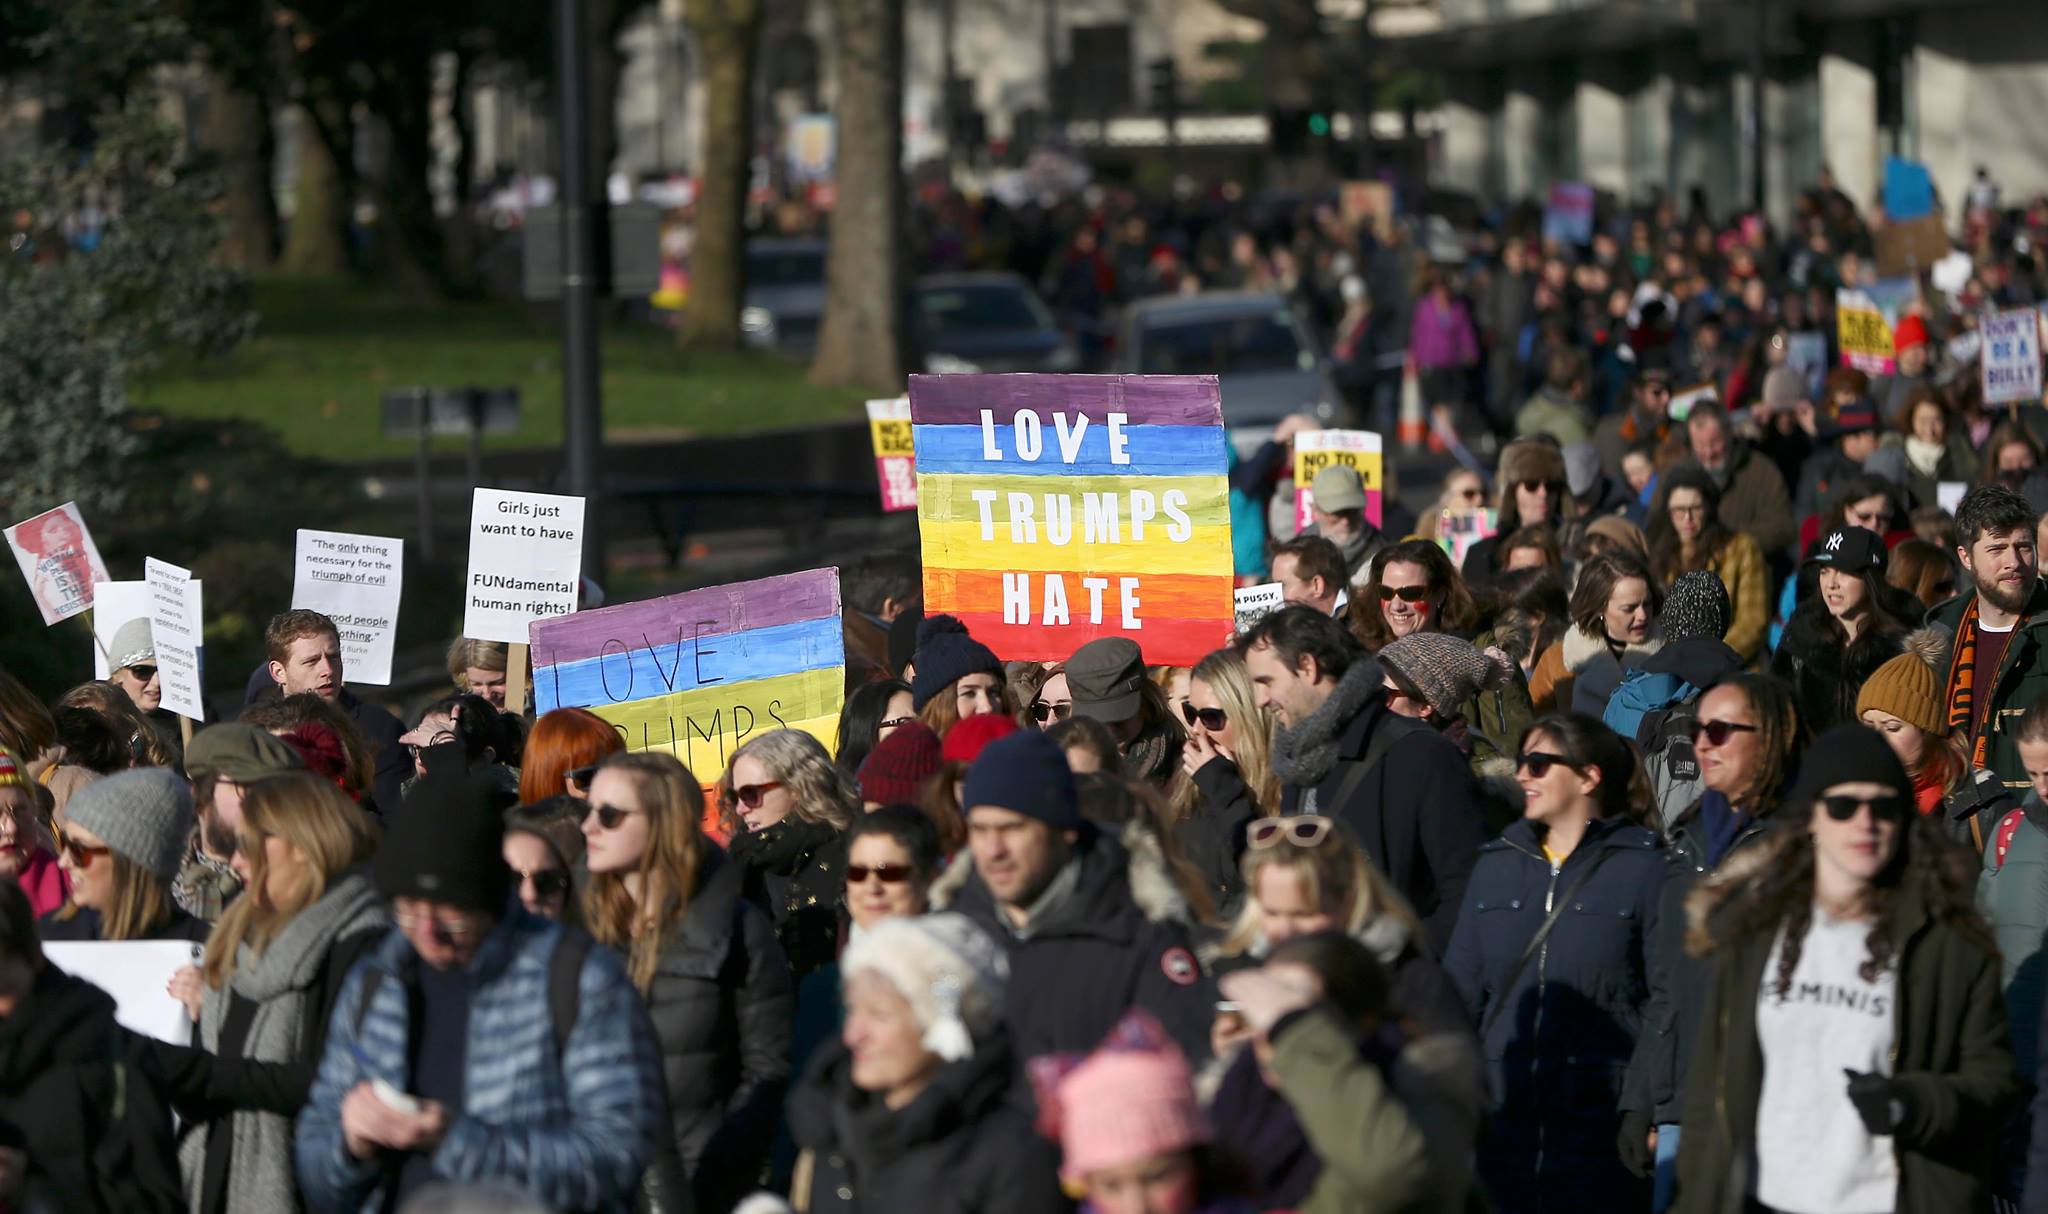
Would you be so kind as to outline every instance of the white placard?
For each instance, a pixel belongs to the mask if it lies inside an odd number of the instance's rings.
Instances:
[[[1233,593],[1235,628],[1241,636],[1267,615],[1280,609],[1284,604],[1281,584],[1275,582],[1234,589]]]
[[[402,590],[403,540],[387,537],[302,529],[297,531],[292,607],[321,611],[333,620],[338,630],[348,682],[388,686]]]
[[[152,557],[145,561],[145,575],[160,682],[162,708],[197,722],[205,720],[200,650],[203,634],[202,585],[187,570]]]
[[[1967,482],[1937,482],[1937,498],[1939,507],[1953,516],[1970,487]]]
[[[2036,308],[2028,307],[1984,314],[1980,326],[1982,336],[1980,370],[1984,403],[1989,404],[2012,402],[2038,403],[2042,395],[2042,351]]]
[[[199,964],[204,946],[178,939],[110,942],[53,942],[42,945],[44,956],[61,971],[95,984],[115,999],[117,1023],[137,1034],[180,1046],[192,1044],[193,1026],[185,1006],[166,991],[170,979],[181,967]]]
[[[144,581],[109,582],[98,583],[95,588],[95,608],[93,617],[95,678],[105,680],[111,676],[110,662],[114,639],[124,625],[134,620],[151,616],[148,584]],[[203,596],[203,580],[195,580],[192,584]]]
[[[468,570],[464,635],[469,638],[527,644],[529,625],[534,621],[575,612],[578,597],[585,504],[584,498],[477,487],[474,492]]]
[[[75,502],[67,502],[6,529],[5,536],[48,626],[93,608],[93,585],[111,579]]]

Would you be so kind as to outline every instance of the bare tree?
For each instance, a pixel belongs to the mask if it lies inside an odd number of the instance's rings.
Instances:
[[[704,80],[704,129],[697,204],[696,240],[691,255],[690,298],[681,332],[681,340],[689,345],[736,347],[740,341],[739,319],[744,288],[743,221],[752,145],[752,88],[761,21],[760,0],[687,0],[684,18]]]
[[[897,393],[903,385],[904,211],[905,191],[902,167],[903,0],[834,0],[838,68],[836,197],[828,262],[826,310],[811,379],[820,384],[859,384],[881,393]]]

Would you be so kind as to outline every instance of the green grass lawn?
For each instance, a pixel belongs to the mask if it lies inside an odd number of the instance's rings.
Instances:
[[[561,360],[554,311],[515,303],[485,302],[420,305],[354,282],[266,278],[255,282],[256,334],[226,360],[171,366],[134,391],[136,407],[191,417],[237,418],[270,424],[294,450],[335,460],[398,455],[414,450],[413,438],[383,438],[381,394],[396,387],[517,386],[523,402],[520,432],[486,438],[492,448],[556,445],[561,437]],[[605,331],[601,351],[607,440],[733,432],[860,418],[864,392],[810,386],[803,365],[753,353],[684,351],[664,328],[614,326]],[[461,439],[440,440],[444,449],[461,449]]]

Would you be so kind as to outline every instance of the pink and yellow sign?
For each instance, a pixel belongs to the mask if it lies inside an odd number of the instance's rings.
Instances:
[[[926,613],[952,613],[1005,659],[1062,660],[1097,636],[1122,635],[1137,642],[1151,664],[1191,665],[1227,639],[1234,620],[1226,451],[1217,379],[1207,376],[951,375],[910,378]]]
[[[887,512],[916,509],[917,503],[912,424],[908,398],[866,401],[883,508]]]

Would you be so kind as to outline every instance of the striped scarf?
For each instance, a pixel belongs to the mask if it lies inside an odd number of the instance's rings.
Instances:
[[[1994,694],[1998,671],[1989,671],[1981,682],[1977,679],[1976,662],[1979,633],[1978,600],[1973,596],[1968,603],[1958,625],[1944,688],[1949,704],[1948,725],[1950,730],[1970,739],[1973,767],[1986,767],[1989,728],[1972,735],[1971,727],[1975,717],[1974,699],[1979,690],[1986,696]],[[2028,620],[2024,614],[2014,624],[2015,636]],[[1985,721],[1988,726],[1990,718],[1987,711]]]

